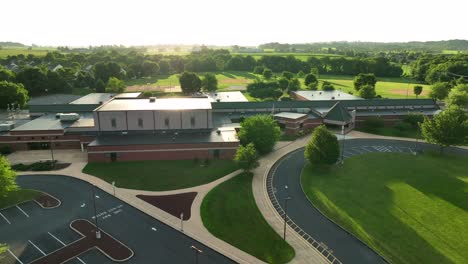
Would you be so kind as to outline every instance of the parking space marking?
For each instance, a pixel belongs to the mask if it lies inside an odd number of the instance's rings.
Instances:
[[[1,213],[0,212],[0,217],[1,215],[3,219],[9,224],[11,224],[11,222]]]
[[[18,208],[25,216],[29,218],[29,215],[22,209],[17,205],[16,204],[16,208]]]
[[[77,257],[76,259],[82,263],[82,264],[86,264],[86,262],[84,262],[81,258]]]
[[[49,231],[48,234],[60,243],[64,246],[65,246],[67,245],[51,233]]]
[[[23,264],[23,262],[14,254],[9,250],[11,249],[7,249],[8,252],[21,264]]]
[[[48,255],[46,254],[38,247],[30,240],[27,241],[32,245],[41,253],[45,256]]]

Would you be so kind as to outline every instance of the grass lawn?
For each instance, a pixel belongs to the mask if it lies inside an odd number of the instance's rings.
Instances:
[[[33,48],[29,51],[28,48],[15,47],[13,48],[7,47],[3,47],[0,51],[0,58],[6,58],[7,56],[11,56],[23,54],[25,56],[29,55],[30,54],[37,56],[45,56],[49,51],[53,51],[56,49],[52,48]]]
[[[401,153],[370,153],[346,159],[344,166],[336,166],[328,168],[315,168],[309,165],[304,168],[301,179],[305,193],[321,211],[376,250],[392,263],[468,263],[468,157],[428,154],[415,156]]]
[[[210,191],[204,199],[201,206],[201,215],[204,226],[215,236],[250,254],[268,263],[285,263],[290,261],[295,255],[294,249],[281,238],[268,224],[261,214],[256,205],[252,191],[252,174],[243,173],[221,184]]]
[[[20,190],[13,191],[9,193],[8,193],[6,197],[0,197],[0,209],[4,208],[20,203],[27,201],[36,199],[40,194],[41,196],[41,192],[35,190],[27,189],[18,189]]]
[[[237,170],[237,166],[233,161],[227,160],[211,160],[207,166],[204,166],[202,161],[196,162],[193,160],[160,160],[156,161],[142,161],[126,162],[104,163],[88,163],[83,170],[83,172],[100,178],[110,183],[114,181],[118,187],[143,190],[156,191],[161,191],[187,188],[208,183]]]

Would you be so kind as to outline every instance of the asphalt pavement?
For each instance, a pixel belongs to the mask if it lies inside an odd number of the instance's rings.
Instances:
[[[272,178],[274,194],[280,206],[284,211],[285,197],[291,197],[287,206],[288,216],[299,228],[319,242],[322,242],[332,253],[337,258],[343,263],[349,264],[382,263],[386,263],[386,261],[374,251],[352,235],[341,228],[319,212],[309,201],[303,191],[300,182],[300,174],[306,162],[304,155],[304,149],[299,149],[283,157],[272,169],[269,176],[274,178]],[[424,143],[409,142],[394,140],[370,139],[351,139],[345,141],[344,153],[344,158],[369,152],[400,152],[413,153],[430,149],[435,151],[439,150],[437,146]],[[451,153],[461,153],[468,154],[467,150],[455,148],[448,148],[444,151]],[[342,141],[340,141],[340,147],[344,146]]]
[[[1,263],[28,263],[37,258],[50,253],[80,238],[78,234],[70,229],[69,224],[76,219],[87,219],[95,224],[93,197],[93,186],[83,181],[66,176],[46,175],[36,175],[32,176],[18,176],[17,181],[22,188],[37,189],[48,193],[60,199],[62,203],[57,209],[43,209],[33,202],[29,202],[0,211],[0,243],[7,243],[10,247],[10,251],[4,254],[5,258]],[[195,263],[198,256],[198,263],[236,263],[230,259],[180,232],[147,215],[122,201],[100,190],[95,188],[96,213],[99,227],[132,249],[135,253],[133,257],[124,263]],[[114,263],[97,250],[91,250],[67,262],[68,263],[95,264]],[[201,249],[202,253],[195,253],[191,246]]]

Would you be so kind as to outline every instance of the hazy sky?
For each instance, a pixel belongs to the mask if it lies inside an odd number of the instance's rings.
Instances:
[[[237,0],[233,1],[213,0],[22,0],[5,0],[1,2],[0,22],[0,41],[14,41],[26,44],[79,46],[119,44],[128,45],[172,44],[255,45],[269,42],[298,43],[326,41],[386,41],[391,42],[415,40],[419,41],[457,39],[468,39],[467,0],[310,0]]]

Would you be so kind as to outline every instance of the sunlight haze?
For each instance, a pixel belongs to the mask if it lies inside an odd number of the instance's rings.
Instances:
[[[236,45],[257,45],[268,42],[299,43],[329,41],[365,41],[388,42],[420,41],[456,39],[468,39],[465,14],[468,4],[467,0],[425,1],[398,0],[392,1],[380,1],[360,0],[352,1],[340,0],[318,1],[297,0],[285,1],[225,1],[203,0],[196,1],[176,0],[167,1],[125,0],[108,1],[74,0],[63,1],[53,0],[17,0],[2,2],[2,21],[4,25],[0,31],[0,41],[11,41],[29,44],[60,46],[58,45],[78,46],[123,44],[127,45],[179,44]]]

